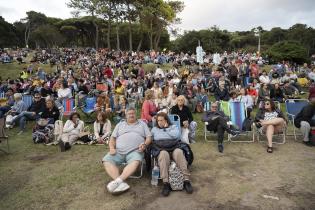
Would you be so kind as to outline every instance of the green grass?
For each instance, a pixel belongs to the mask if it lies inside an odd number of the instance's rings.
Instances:
[[[105,184],[111,180],[105,172],[100,161],[108,150],[105,146],[99,146],[75,145],[69,152],[61,153],[57,146],[48,146],[32,143],[31,130],[34,123],[28,122],[28,130],[22,135],[17,135],[18,127],[8,131],[11,148],[11,155],[0,154],[0,209],[96,209],[116,210],[121,209],[314,209],[315,183],[314,173],[315,167],[315,157],[314,148],[306,147],[300,143],[294,141],[292,137],[288,137],[288,142],[284,145],[275,145],[275,150],[273,154],[267,154],[265,150],[265,144],[256,142],[251,144],[243,143],[226,143],[223,155],[217,152],[216,143],[205,143],[203,133],[204,126],[201,121],[201,114],[193,114],[198,124],[196,137],[197,143],[192,145],[195,159],[191,169],[191,178],[195,192],[191,195],[187,195],[183,192],[172,192],[170,196],[164,199],[159,195],[161,187],[157,188],[150,185],[150,174],[146,173],[142,179],[128,179],[127,181],[131,188],[127,193],[119,196],[114,196],[105,191]],[[0,74],[15,76],[5,70],[20,72],[20,66],[16,64],[0,65]],[[277,196],[281,199],[277,201],[262,198],[263,194]],[[1,143],[0,147],[6,146]]]

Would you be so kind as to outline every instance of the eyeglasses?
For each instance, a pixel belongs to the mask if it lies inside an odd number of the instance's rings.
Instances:
[[[265,103],[265,105],[270,105],[270,103]]]

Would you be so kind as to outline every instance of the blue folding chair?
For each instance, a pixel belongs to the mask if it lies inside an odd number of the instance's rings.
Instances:
[[[251,131],[242,131],[243,129],[243,124],[245,120],[247,117],[247,113],[245,105],[243,102],[230,102],[229,104],[231,119],[231,125],[235,127],[239,130],[241,131],[240,136],[248,136],[248,134],[251,134],[252,135],[252,139],[250,140],[232,140],[236,138],[235,136],[233,139],[229,133],[228,137],[231,142],[245,142],[249,143],[254,142],[254,136],[253,125],[251,125]]]
[[[181,128],[180,117],[177,115],[173,114],[169,114],[168,116],[172,124],[176,125],[178,127],[180,136],[181,136]]]
[[[95,121],[92,119],[92,115],[94,112],[94,107],[96,103],[96,97],[87,97],[85,100],[85,105],[81,107],[80,107],[82,112],[83,112],[88,119],[87,123],[92,123]]]
[[[294,124],[294,120],[295,116],[310,102],[306,99],[289,99],[285,101],[285,103],[287,115],[289,122],[291,122],[293,126],[293,133],[295,140],[297,140],[296,135],[296,129]],[[286,134],[289,135],[293,135],[291,134]]]
[[[31,95],[24,95],[23,94],[22,99],[25,104],[27,109],[32,105],[33,101],[33,96]]]
[[[211,102],[209,101],[207,102],[205,102],[204,105],[203,109],[205,109],[202,111],[206,112],[210,110],[211,106]]]
[[[62,104],[63,104],[63,108],[61,112],[61,120],[62,120],[64,116],[69,116],[74,112],[76,111],[75,102],[75,100],[71,98],[67,98],[69,99],[63,99]]]

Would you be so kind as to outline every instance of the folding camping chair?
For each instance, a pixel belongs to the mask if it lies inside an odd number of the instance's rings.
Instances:
[[[204,135],[205,141],[210,142],[217,142],[217,140],[208,140],[207,135],[210,134],[211,134],[211,136],[217,135],[212,131],[208,131],[207,128],[208,122],[204,122]],[[206,112],[210,111],[211,107],[211,102],[206,102],[204,106],[204,112]]]
[[[61,111],[61,115],[60,113],[61,120],[62,120],[64,116],[69,116],[74,112],[76,111],[75,103],[74,99],[70,98],[66,99],[63,99],[62,103],[63,107]]]
[[[277,141],[273,141],[274,144],[284,144],[286,141],[286,136],[287,134],[286,129],[287,131],[286,127],[283,127],[283,128],[282,132],[275,134],[272,136],[282,137],[282,141],[278,142]],[[260,130],[255,127],[257,126],[254,126],[255,133],[257,134],[257,139],[259,143],[260,141],[260,137],[262,136],[266,136],[266,134],[262,132],[260,132]],[[276,104],[277,109],[281,110],[281,107],[279,101],[277,104],[275,101],[275,106]]]
[[[306,99],[289,99],[285,101],[286,110],[289,122],[291,122],[293,126],[293,133],[295,140],[297,140],[296,135],[296,129],[294,123],[294,119],[298,113],[302,110],[304,106],[305,106],[310,102]],[[286,134],[289,135],[293,135],[291,134]]]
[[[204,138],[206,142],[217,142],[217,139],[215,138],[213,138],[213,140],[208,139],[207,137],[210,136],[216,137],[217,135],[218,134],[213,131],[211,131],[207,130],[207,128],[208,122],[204,122]],[[210,111],[211,107],[211,103],[213,102],[206,102],[204,106],[204,112]],[[222,105],[227,107],[224,108],[228,109],[225,111],[229,110],[229,105]],[[220,103],[216,103],[218,104],[218,108],[220,107],[221,109]],[[227,116],[230,116],[229,112]],[[229,141],[229,139],[226,140]]]
[[[33,101],[33,96],[31,95],[23,95],[22,98],[23,101],[26,105],[27,109],[32,105]]]
[[[95,121],[92,119],[92,115],[94,112],[94,107],[96,103],[96,97],[87,97],[85,100],[84,105],[80,107],[81,110],[87,118],[86,124],[87,123],[92,123]]]
[[[0,151],[4,152],[6,154],[10,154],[9,138],[8,137],[5,133],[5,118],[3,117],[4,118],[0,118],[0,144],[4,143],[3,142],[2,140],[4,139],[6,142],[6,147],[8,148],[4,149],[0,148]]]
[[[231,140],[238,137],[231,138],[233,137],[229,134],[228,137],[231,142],[239,142],[250,143],[254,142],[255,136],[254,137],[253,125],[251,125],[251,131],[242,131],[244,122],[247,117],[247,113],[245,105],[243,102],[230,102],[229,105],[230,109],[232,126],[234,126],[241,131],[240,136],[248,136],[248,134],[252,135],[252,139],[250,140]]]
[[[176,125],[178,127],[180,135],[181,137],[181,128],[180,117],[177,115],[173,114],[169,114],[168,116],[172,124]]]
[[[220,106],[219,106],[221,111],[224,112],[225,115],[229,117],[231,116],[230,113],[231,115],[230,108],[230,103],[227,101],[220,101]]]
[[[104,83],[97,83],[96,86],[96,90],[101,91],[99,92],[104,92],[108,91],[108,86]]]

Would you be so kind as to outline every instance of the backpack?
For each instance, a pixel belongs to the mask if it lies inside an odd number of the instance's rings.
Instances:
[[[251,131],[252,129],[253,120],[250,118],[246,118],[243,123],[242,126],[242,131]]]
[[[177,167],[175,162],[173,161],[171,161],[171,163],[169,167],[169,183],[171,187],[172,190],[183,190],[184,179],[184,175],[181,170]]]

